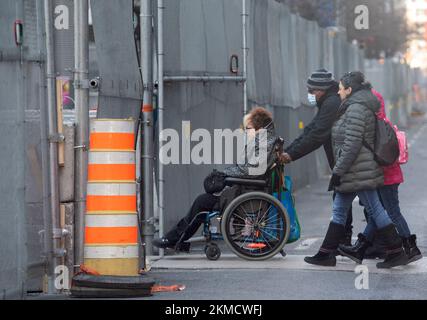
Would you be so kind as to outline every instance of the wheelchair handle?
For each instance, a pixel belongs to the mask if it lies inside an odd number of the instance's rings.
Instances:
[[[283,165],[286,164],[286,160],[282,157],[282,155],[284,152],[284,145],[285,141],[283,138],[279,137],[277,140],[276,144],[275,149],[276,154],[278,163],[279,165]]]

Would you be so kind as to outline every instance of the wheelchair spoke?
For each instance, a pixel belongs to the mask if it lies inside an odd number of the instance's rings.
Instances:
[[[260,228],[261,232],[262,232],[273,238],[278,241],[281,239],[277,238],[273,235],[272,235],[266,231],[265,231],[261,229]]]
[[[233,241],[239,241],[243,236],[244,238],[243,232],[238,233],[240,234],[235,234],[231,235]]]
[[[242,250],[244,246],[247,242],[249,237],[245,237],[245,239],[243,243],[240,247]]]
[[[269,208],[264,212],[262,218],[261,217],[258,221],[259,224],[262,220],[263,222],[263,220],[266,215],[270,210],[272,206],[272,204],[270,204]]]
[[[260,203],[259,209],[258,209],[256,217],[258,217],[256,219],[256,223],[260,222],[259,221],[259,219],[262,203],[262,201],[259,201]]]
[[[277,228],[269,227],[265,226],[267,227],[263,227],[263,229],[274,230],[284,231],[284,229],[282,228]]]
[[[254,213],[255,212],[253,206],[252,200],[250,200],[251,207],[252,209],[252,213]]]
[[[262,233],[261,234],[262,239],[263,238],[265,243],[267,243],[267,245],[271,248],[269,249],[273,249],[273,248],[270,244],[266,239]]]
[[[240,224],[233,221],[232,225],[234,226],[243,227],[243,228],[248,227],[252,228],[254,224],[253,220],[248,217],[247,217],[244,219],[238,215],[234,213],[232,215],[233,218],[235,216],[240,220],[244,222],[244,224]]]
[[[269,222],[271,224],[274,222],[280,221],[281,220],[280,216],[276,217],[278,216],[274,216],[270,217],[266,220],[260,221],[260,223],[265,223]],[[275,218],[276,218],[275,220],[271,220]]]
[[[246,211],[243,205],[244,204],[240,205],[240,206],[244,212],[247,216],[249,215]]]
[[[244,219],[239,215],[234,212],[232,213],[232,217],[236,217],[241,220],[245,222],[245,219]]]
[[[234,216],[238,217],[238,218],[246,223],[247,223],[247,219],[250,219],[251,226],[252,225],[255,223],[253,219],[252,217],[251,219],[251,214],[248,214],[245,210],[243,206],[241,206],[242,210],[245,212],[246,216],[246,218],[244,219],[235,212],[233,212],[232,216]]]
[[[280,222],[281,224],[281,219],[277,219],[272,221],[266,222],[264,222],[260,224],[263,227],[281,227]]]
[[[243,229],[241,230],[235,230],[235,233],[230,235],[232,236],[230,237],[233,237],[233,241],[235,241],[242,237],[244,237],[246,238],[250,236],[246,234],[243,234],[248,230]],[[234,226],[236,225],[232,224],[231,226],[235,229]],[[251,230],[250,232],[252,235],[253,231],[253,230]]]
[[[247,224],[249,225],[243,224],[238,224],[234,223],[231,225],[235,226],[239,226],[244,227],[248,226],[252,227],[254,225],[252,224]]]

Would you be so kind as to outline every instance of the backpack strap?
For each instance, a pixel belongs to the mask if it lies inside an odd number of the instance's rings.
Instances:
[[[375,151],[374,148],[371,147],[367,142],[363,136],[363,139],[362,144],[375,155]],[[375,115],[374,116],[375,121],[379,120],[378,119],[376,112],[375,112],[368,107],[363,103],[359,103],[364,106]],[[376,122],[375,124],[375,131],[376,129]]]
[[[363,142],[363,146],[364,146],[373,153],[375,154],[375,152],[373,148],[367,143],[365,139],[363,139],[362,144]]]

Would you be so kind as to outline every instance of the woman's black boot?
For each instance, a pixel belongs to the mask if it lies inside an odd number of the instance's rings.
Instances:
[[[377,244],[377,240],[375,238],[375,242],[372,244],[373,245],[366,250],[364,259],[374,259],[372,260],[379,259],[385,259],[386,255],[385,251]]]
[[[363,234],[359,234],[358,236],[358,240],[356,242],[354,246],[350,246],[340,245],[339,246],[338,252],[342,255],[349,258],[359,264],[361,264],[365,254],[366,250],[372,245]]]
[[[382,245],[384,246],[386,253],[386,257],[384,261],[376,264],[377,268],[382,269],[386,269],[402,265],[406,265],[408,262],[408,258],[404,251],[402,247],[402,241],[398,234],[394,225],[390,224],[388,226],[378,230],[378,235],[383,242]]]
[[[335,253],[337,249],[341,239],[343,238],[345,231],[345,226],[331,222],[329,226],[328,230],[322,245],[318,252],[315,256],[311,257],[305,257],[304,260],[307,263],[315,265],[324,266],[336,266],[336,260]]]
[[[408,264],[416,261],[421,259],[423,257],[422,256],[421,252],[417,246],[416,241],[416,235],[411,235],[410,237],[406,238],[402,238],[403,242],[403,246],[406,254],[408,258]]]

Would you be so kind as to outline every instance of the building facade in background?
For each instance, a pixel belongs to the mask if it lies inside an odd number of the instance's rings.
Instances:
[[[411,37],[409,41],[409,47],[406,56],[409,64],[414,68],[423,68],[424,70],[427,63],[427,0],[406,0],[407,14],[407,18],[409,27],[415,31]]]

